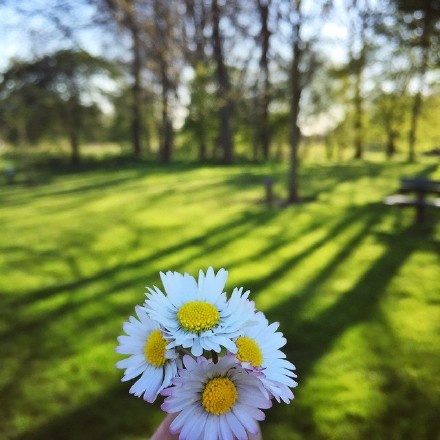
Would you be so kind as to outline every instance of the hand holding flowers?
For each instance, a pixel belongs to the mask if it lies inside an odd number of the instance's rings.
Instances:
[[[206,274],[200,271],[198,281],[188,274],[169,272],[160,274],[166,294],[156,287],[148,290],[145,305],[136,307],[137,318],[132,316],[123,326],[126,335],[118,337],[119,345],[115,351],[131,356],[116,363],[117,368],[125,369],[123,381],[139,377],[130,390],[132,394],[143,397],[147,402],[154,402],[159,393],[166,397],[161,407],[165,412],[177,415],[168,427],[171,434],[179,434],[179,440],[234,440],[248,440],[248,434],[256,435],[259,431],[258,422],[266,417],[262,410],[271,407],[271,398],[288,403],[294,397],[290,388],[296,386],[293,364],[286,360],[281,348],[286,344],[286,339],[277,331],[278,323],[269,324],[263,313],[255,310],[254,303],[248,299],[249,291],[243,293],[243,289],[234,289],[229,299],[223,291],[228,274],[223,268],[216,273],[209,267]]]

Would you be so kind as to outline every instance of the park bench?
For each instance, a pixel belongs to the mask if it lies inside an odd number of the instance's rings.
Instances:
[[[384,203],[390,206],[407,207],[411,207],[415,209],[415,222],[419,224],[424,222],[426,215],[426,210],[432,208],[440,208],[440,198],[436,198],[434,197],[440,195],[440,182],[419,177],[420,178],[402,178],[400,182],[400,186],[397,193],[389,196],[385,198]]]

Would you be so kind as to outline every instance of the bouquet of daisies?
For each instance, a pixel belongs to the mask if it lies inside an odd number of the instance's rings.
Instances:
[[[119,337],[116,351],[129,357],[118,362],[115,366],[125,370],[122,381],[138,378],[129,392],[149,402],[154,402],[160,393],[165,399],[161,406],[166,413],[177,414],[170,426],[170,433],[179,435],[179,440],[230,439],[247,440],[249,434],[257,434],[259,421],[264,420],[265,416],[262,410],[271,407],[272,398],[289,403],[294,396],[290,388],[296,387],[294,365],[285,359],[285,354],[279,349],[286,344],[286,339],[277,330],[279,323],[269,324],[263,313],[256,311],[254,303],[248,299],[249,291],[243,292],[243,288],[235,288],[228,299],[223,291],[228,273],[222,268],[216,273],[210,267],[206,273],[200,271],[198,280],[186,273],[182,274],[175,272],[160,273],[165,293],[156,287],[148,288],[145,304],[135,307],[137,317],[132,316],[123,324],[124,335]]]

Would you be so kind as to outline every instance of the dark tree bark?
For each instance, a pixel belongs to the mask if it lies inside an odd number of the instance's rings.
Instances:
[[[366,38],[366,34],[368,23],[368,15],[370,12],[366,9],[359,9],[359,18],[360,22],[359,37],[359,43],[362,45],[357,56],[353,51],[354,42],[351,43],[351,62],[353,70],[355,84],[354,85],[354,123],[353,127],[354,131],[354,146],[355,150],[354,155],[354,159],[363,159],[364,153],[364,99],[362,93],[363,75],[366,63],[367,46]],[[356,2],[353,2],[353,7],[356,7]],[[355,39],[355,34],[351,36]]]
[[[154,24],[155,28],[156,50],[156,55],[159,68],[161,88],[161,130],[160,157],[162,161],[167,163],[171,161],[173,148],[174,132],[170,114],[170,96],[174,89],[170,77],[170,52],[171,26],[168,5],[159,0],[155,0],[154,5],[155,17]]]
[[[197,94],[206,94],[206,88],[207,82],[206,73],[208,69],[206,57],[205,53],[206,39],[204,34],[207,22],[207,13],[204,0],[186,0],[186,6],[188,17],[191,23],[195,47],[195,51],[188,53],[189,61],[196,75],[203,75],[197,86],[198,87]],[[196,141],[198,144],[198,156],[200,161],[203,162],[207,159],[208,153],[208,136],[206,124],[206,114],[201,107],[196,119],[194,122],[196,124],[195,133]]]
[[[165,60],[161,60],[161,67],[162,89],[162,130],[161,150],[160,148],[161,156],[161,160],[167,163],[171,161],[173,146],[173,141],[174,135],[172,123],[170,119],[169,110],[169,98],[170,86],[169,79],[167,73],[167,66]]]
[[[355,61],[360,65],[356,66],[355,77],[354,115],[354,144],[355,150],[354,159],[362,159],[364,151],[363,126],[363,99],[361,90],[362,80],[362,73],[363,69],[361,65],[362,63],[360,59]]]
[[[132,41],[132,89],[132,143],[133,153],[135,157],[140,157],[142,149],[141,139],[142,137],[142,123],[143,119],[142,115],[143,101],[142,95],[141,74],[142,67],[141,58],[141,45],[138,27],[134,20],[130,20],[130,30]]]
[[[145,131],[143,112],[143,90],[141,76],[143,66],[142,59],[142,51],[141,30],[137,19],[135,7],[135,0],[103,0],[103,4],[110,13],[115,21],[129,33],[131,41],[131,59],[130,72],[132,84],[131,85],[131,139],[133,155],[139,157],[142,151],[142,136]]]
[[[301,8],[301,0],[294,0],[294,10],[296,15],[296,19],[293,25],[292,46],[292,56],[293,54],[290,76],[291,97],[290,98],[290,127],[291,125],[290,142],[289,173],[288,176],[288,203],[296,203],[300,201],[299,190],[299,164],[298,151],[301,138],[301,132],[298,124],[299,108],[302,90],[302,86],[300,66],[301,58],[303,54],[301,45],[300,34],[302,21]]]
[[[422,104],[423,98],[422,93],[429,61],[431,25],[431,22],[433,18],[430,14],[428,10],[424,10],[424,15],[421,42],[422,57],[419,69],[419,86],[415,95],[414,98],[411,110],[410,125],[408,136],[408,159],[411,163],[415,161],[415,149],[418,124],[422,108]]]
[[[416,68],[418,71],[418,88],[413,100],[410,119],[410,127],[408,135],[408,160],[411,162],[415,160],[415,150],[418,124],[421,113],[423,101],[423,88],[425,84],[431,51],[434,53],[438,52],[438,40],[433,38],[436,34],[440,19],[440,10],[438,0],[427,0],[423,1],[415,0],[396,0],[397,8],[404,13],[413,15],[408,21],[405,20],[415,38],[410,40],[411,45],[422,51],[421,56],[420,63]],[[419,18],[416,14],[422,14]],[[413,32],[416,28],[417,32]]]
[[[223,162],[226,164],[232,164],[234,160],[233,144],[231,124],[232,112],[233,106],[231,98],[230,84],[229,77],[225,63],[222,45],[222,38],[220,30],[220,21],[221,13],[217,0],[212,0],[212,28],[213,49],[216,66],[216,73],[218,85],[219,112],[220,124],[220,128],[219,139],[223,154]]]
[[[397,150],[396,145],[396,140],[398,136],[398,133],[394,130],[390,128],[390,129],[387,130],[387,138],[386,151],[386,155],[389,159],[393,157]]]
[[[73,94],[67,103],[64,109],[60,109],[61,112],[65,111],[65,124],[70,146],[70,161],[72,165],[77,165],[81,162],[80,147],[80,135],[82,122],[81,113],[81,109],[79,101],[79,92],[76,86],[72,85],[71,93]]]
[[[258,0],[258,5],[261,24],[260,39],[261,37],[261,51],[260,62],[262,81],[262,97],[260,107],[259,140],[264,161],[269,159],[271,137],[269,121],[269,107],[271,99],[271,88],[269,70],[269,52],[271,32],[270,32],[268,23],[269,15],[269,10],[270,0]]]

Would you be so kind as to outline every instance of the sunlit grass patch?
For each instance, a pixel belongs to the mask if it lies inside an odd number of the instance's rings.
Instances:
[[[299,387],[292,405],[271,409],[262,428],[267,439],[343,439],[434,438],[440,431],[433,409],[439,406],[440,389],[437,369],[440,353],[437,341],[439,329],[439,213],[432,213],[425,225],[413,226],[413,213],[382,206],[382,199],[397,188],[399,176],[424,172],[434,177],[437,167],[428,161],[419,164],[383,163],[310,164],[302,168],[302,191],[311,202],[282,208],[265,206],[262,179],[269,174],[276,178],[275,193],[283,197],[286,169],[280,164],[197,167],[180,165],[169,168],[151,164],[106,170],[102,167],[64,174],[48,173],[47,179],[31,187],[19,184],[2,188],[0,211],[2,230],[0,238],[0,335],[2,366],[0,373],[0,437],[15,439],[66,438],[147,439],[161,419],[160,410],[128,395],[128,384],[120,384],[120,374],[114,369],[116,337],[135,304],[143,302],[145,286],[160,285],[159,270],[187,271],[193,274],[212,265],[230,270],[227,290],[236,285],[251,289],[251,297],[271,320],[277,320],[288,341],[285,351],[298,368]]]

